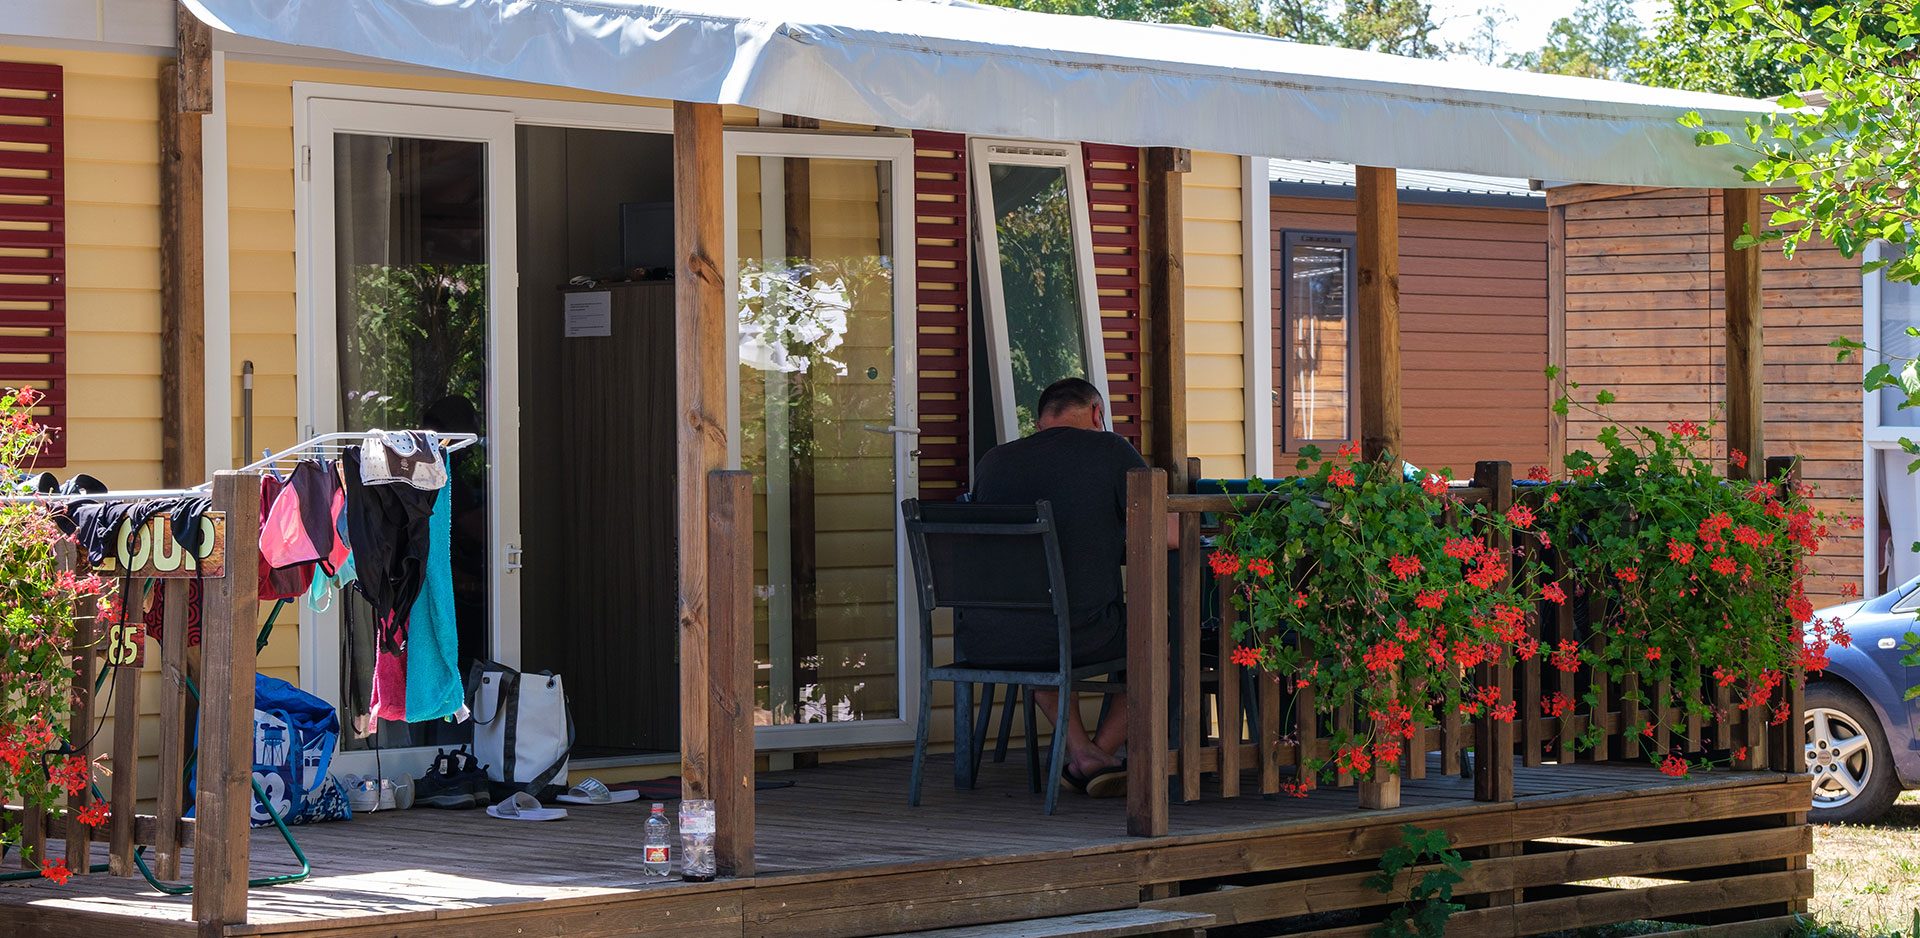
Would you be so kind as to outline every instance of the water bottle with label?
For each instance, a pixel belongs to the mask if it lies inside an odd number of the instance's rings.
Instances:
[[[671,875],[671,848],[669,823],[665,816],[663,803],[653,803],[651,814],[646,823],[646,836],[643,852],[643,865],[648,875],[665,877]]]

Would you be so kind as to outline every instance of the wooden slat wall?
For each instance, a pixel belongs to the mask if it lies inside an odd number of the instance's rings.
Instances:
[[[1399,208],[1403,415],[1405,458],[1427,469],[1451,468],[1456,478],[1470,477],[1476,460],[1505,460],[1520,470],[1547,463],[1548,389],[1544,376],[1547,346],[1547,212],[1543,203],[1512,209],[1403,202]],[[1283,234],[1289,231],[1354,233],[1354,203],[1350,200],[1277,196],[1272,199],[1272,230],[1275,388],[1285,388]],[[1277,468],[1290,471],[1294,455],[1284,452],[1284,434],[1276,432]],[[1285,419],[1276,401],[1276,419]]]
[[[1133,148],[1085,143],[1082,148],[1085,169],[1107,369],[1109,406],[1114,431],[1127,438],[1138,449],[1142,445],[1140,336],[1141,266],[1141,150]]]
[[[1567,366],[1570,378],[1582,384],[1575,398],[1589,401],[1599,389],[1613,390],[1619,401],[1607,409],[1615,420],[1663,427],[1668,421],[1724,419],[1725,352],[1720,198],[1705,189],[1654,191],[1568,204],[1554,209],[1565,213]],[[1811,245],[1789,259],[1768,247],[1763,269],[1766,443],[1768,455],[1798,455],[1805,459],[1804,478],[1816,486],[1816,504],[1843,517],[1860,514],[1861,472],[1860,365],[1837,362],[1827,343],[1839,336],[1861,337],[1862,299],[1859,263],[1824,245]],[[1860,535],[1840,524],[1838,534],[1813,561],[1817,574],[1808,585],[1816,603],[1838,598],[1843,584],[1860,582]],[[1603,422],[1576,412],[1568,422],[1568,448],[1590,447]],[[1724,428],[1715,428],[1714,456],[1725,457]]]
[[[971,467],[969,404],[969,273],[970,265],[965,135],[920,131],[915,133],[915,216],[916,260],[915,304],[918,336],[919,450],[919,495],[922,499],[951,500],[965,490]]]

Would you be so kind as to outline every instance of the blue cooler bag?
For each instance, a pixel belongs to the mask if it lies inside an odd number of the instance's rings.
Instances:
[[[290,824],[350,819],[352,815],[343,792],[329,773],[340,731],[335,709],[318,698],[282,680],[256,674],[255,688],[253,777],[276,811]],[[251,824],[257,827],[271,824],[271,819],[256,794],[251,806]]]

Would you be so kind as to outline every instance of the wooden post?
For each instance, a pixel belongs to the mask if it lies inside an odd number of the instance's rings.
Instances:
[[[1261,778],[1261,793],[1269,795],[1279,792],[1279,739],[1281,735],[1280,676],[1276,673],[1263,674],[1259,685]],[[1296,682],[1293,706],[1296,733],[1294,785],[1308,785],[1314,782],[1311,765],[1318,749],[1318,713],[1314,689],[1310,683],[1301,680]],[[1305,635],[1296,635],[1296,649],[1304,651],[1309,643]]]
[[[1127,554],[1126,601],[1128,621],[1128,746],[1130,766],[1127,813],[1129,835],[1164,836],[1168,829],[1168,679],[1166,523],[1167,474],[1161,469],[1131,469],[1127,481]]]
[[[725,232],[721,109],[718,105],[675,102],[674,115],[676,397],[679,585],[681,748],[684,795],[690,798],[712,798],[711,703],[713,699],[709,611],[707,473],[724,467],[726,455],[727,329],[722,265]],[[723,828],[735,820],[721,816],[716,822]]]
[[[1402,454],[1399,320],[1397,174],[1393,168],[1356,167],[1356,263],[1359,303],[1357,316],[1359,359],[1356,363],[1362,458],[1371,463],[1391,454],[1397,460]]]
[[[720,876],[752,876],[753,868],[755,770],[753,724],[755,650],[753,596],[753,497],[751,473],[737,470],[709,472],[707,565],[709,574],[710,678],[709,726],[710,794],[714,801],[717,824],[716,864]]]
[[[1371,772],[1358,783],[1358,807],[1364,810],[1382,810],[1398,808],[1401,803],[1401,778],[1397,759],[1378,759]],[[1397,668],[1391,678],[1396,687],[1402,686]],[[1424,752],[1418,756],[1424,761]],[[1375,731],[1381,731],[1376,724]]]
[[[1236,643],[1233,636],[1238,613],[1232,601],[1233,578],[1229,576],[1216,577],[1220,614],[1217,674],[1218,686],[1217,700],[1219,735],[1219,773],[1222,798],[1239,797],[1241,788],[1243,726],[1241,692],[1242,673],[1231,654]]]
[[[1183,174],[1191,170],[1191,152],[1181,148],[1154,147],[1147,150],[1144,191],[1146,220],[1147,305],[1144,326],[1148,361],[1148,393],[1151,403],[1145,438],[1153,465],[1166,471],[1173,490],[1186,492],[1187,429],[1184,294]]]
[[[1776,771],[1799,774],[1807,771],[1803,723],[1805,708],[1805,673],[1795,667],[1787,676],[1782,691],[1789,712],[1787,720],[1773,726],[1769,752],[1770,768]],[[1792,456],[1769,456],[1765,463],[1765,478],[1780,480],[1783,497],[1800,485],[1802,467],[1799,458]]]
[[[1728,477],[1748,480],[1761,478],[1765,465],[1763,395],[1764,336],[1763,331],[1762,256],[1761,247],[1735,248],[1735,241],[1744,234],[1756,234],[1766,227],[1761,212],[1761,195],[1758,189],[1722,189],[1724,210],[1723,229],[1725,308],[1727,432],[1728,447],[1746,455],[1744,468],[1729,459]]]
[[[166,581],[163,611],[163,632],[160,651],[161,691],[161,735],[159,757],[160,763],[156,812],[158,823],[155,842],[156,876],[163,880],[178,880],[181,869],[181,846],[178,829],[184,806],[184,774],[189,734],[186,665],[189,608],[189,580]]]
[[[91,762],[91,749],[86,743],[93,730],[94,685],[98,658],[96,646],[103,631],[96,620],[97,607],[95,598],[88,597],[81,600],[75,610],[75,653],[74,701],[70,712],[69,739],[82,747],[76,755]],[[68,797],[69,819],[65,832],[65,856],[69,858],[90,858],[91,828],[72,819],[92,802],[92,790],[88,788]],[[61,569],[79,572],[82,565],[77,546],[71,541],[63,540],[55,547]],[[73,859],[67,865],[74,875],[84,875],[90,871],[91,859]]]
[[[133,860],[134,842],[134,820],[137,800],[140,667],[128,660],[112,668],[112,685],[113,727],[110,764],[112,776],[108,793],[110,805],[109,832],[109,874],[128,878],[136,873]],[[139,595],[133,594],[120,596],[123,624],[139,607]],[[123,579],[120,583],[122,590],[139,590],[138,582],[129,583]],[[109,653],[115,644],[111,622],[107,629]]]
[[[1176,619],[1180,665],[1180,751],[1181,801],[1189,803],[1199,800],[1201,785],[1200,757],[1207,732],[1201,704],[1201,617],[1202,566],[1200,544],[1200,515],[1196,512],[1180,512],[1179,519],[1182,549],[1177,551],[1180,595]],[[1185,462],[1181,491],[1190,493],[1200,473],[1200,459],[1189,457]]]
[[[259,619],[257,586],[260,491],[258,474],[222,471],[214,475],[213,508],[225,513],[227,531],[224,577],[206,582],[204,595],[199,756],[197,770],[193,911],[201,938],[220,938],[228,926],[246,923],[251,801],[253,707],[256,664],[255,632]]]
[[[162,477],[166,486],[189,486],[205,478],[206,468],[203,167],[202,118],[212,110],[211,30],[182,6],[176,6],[177,58],[161,68],[160,239],[162,311]]]
[[[1514,798],[1514,727],[1512,721],[1499,719],[1487,711],[1475,721],[1475,799],[1481,801],[1506,802]],[[1504,461],[1483,461],[1475,464],[1474,486],[1490,490],[1489,507],[1495,514],[1504,514],[1513,504],[1512,466]],[[1498,689],[1500,702],[1513,701],[1513,666],[1507,662],[1480,666],[1480,681]],[[1510,560],[1512,547],[1509,535],[1500,532],[1491,538],[1493,549]]]

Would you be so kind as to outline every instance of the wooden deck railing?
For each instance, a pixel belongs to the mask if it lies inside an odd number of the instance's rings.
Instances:
[[[194,819],[186,819],[185,779],[194,733],[187,660],[188,596],[183,582],[167,591],[161,642],[143,653],[160,655],[160,728],[155,815],[137,815],[141,666],[122,630],[124,623],[139,623],[141,578],[133,579],[133,594],[121,597],[126,615],[109,623],[89,606],[78,611],[74,700],[69,727],[72,757],[94,762],[94,734],[110,698],[114,726],[108,758],[110,815],[105,832],[109,876],[136,876],[136,848],[153,847],[150,869],[157,880],[176,881],[181,875],[183,846],[191,844],[195,853],[191,881],[195,918],[205,930],[246,922],[252,766],[253,688],[256,665],[255,632],[259,619],[257,580],[260,484],[258,473],[221,472],[215,475],[212,511],[224,513],[224,571],[220,577],[204,579]],[[69,797],[65,813],[8,809],[5,815],[21,824],[21,867],[39,871],[48,860],[47,844],[64,840],[64,863],[75,877],[93,872],[90,854],[101,833],[74,817],[95,799],[92,787]],[[84,560],[70,542],[59,547],[63,567],[85,573]],[[102,665],[111,671],[95,693]]]
[[[1163,470],[1134,470],[1128,479],[1129,740],[1168,740],[1167,746],[1130,745],[1129,832],[1152,837],[1167,833],[1166,806],[1171,796],[1190,803],[1203,797],[1203,775],[1217,774],[1219,798],[1244,795],[1243,771],[1258,769],[1257,793],[1272,796],[1286,790],[1284,766],[1297,784],[1334,755],[1324,729],[1356,730],[1356,716],[1350,703],[1319,715],[1312,686],[1282,687],[1283,676],[1256,671],[1252,701],[1242,701],[1243,668],[1232,661],[1232,576],[1218,578],[1218,646],[1211,666],[1204,659],[1203,585],[1208,572],[1201,537],[1218,532],[1217,521],[1203,525],[1203,515],[1232,516],[1258,504],[1263,496],[1168,494]],[[1515,755],[1524,766],[1642,758],[1642,738],[1629,730],[1647,719],[1638,702],[1637,676],[1614,682],[1584,664],[1576,673],[1551,669],[1541,653],[1529,660],[1482,665],[1475,683],[1500,687],[1501,699],[1516,700],[1520,711],[1513,721],[1482,715],[1467,725],[1454,713],[1438,713],[1405,744],[1398,768],[1377,764],[1372,779],[1336,774],[1337,787],[1359,786],[1361,807],[1390,808],[1399,804],[1399,778],[1424,778],[1430,754],[1438,753],[1440,770],[1453,775],[1471,766],[1476,801],[1512,801]],[[1719,721],[1710,730],[1691,714],[1683,750],[1690,754],[1745,749],[1746,759],[1736,768],[1799,772],[1805,768],[1797,718],[1769,728],[1761,707],[1733,713],[1729,689],[1707,682]],[[1450,492],[1462,504],[1482,503],[1502,513],[1529,490],[1515,487],[1508,463],[1481,462],[1470,485]],[[1528,627],[1544,648],[1577,635],[1574,605],[1543,603]],[[1169,591],[1164,514],[1179,516],[1181,548],[1172,564],[1180,589],[1168,627]],[[1655,753],[1673,745],[1669,687],[1653,688],[1652,700],[1663,702],[1649,743]],[[1576,705],[1558,718],[1544,716],[1541,698],[1552,691],[1563,694]],[[1551,553],[1536,549],[1515,555],[1512,543],[1498,543],[1517,571]],[[1785,684],[1786,702],[1797,715],[1802,709],[1801,675],[1793,673]],[[1788,456],[1768,459],[1769,478],[1785,471],[1797,483],[1797,463]],[[1598,590],[1586,591],[1593,622],[1603,621],[1604,607]],[[1601,734],[1590,750],[1577,751],[1575,741],[1596,726]],[[1591,687],[1597,695],[1595,704],[1581,704],[1578,691]]]

